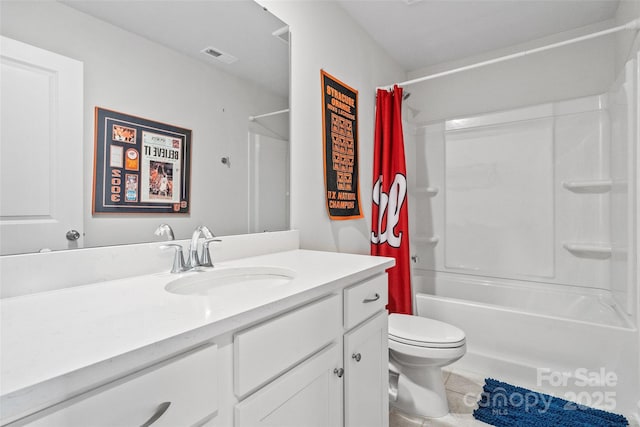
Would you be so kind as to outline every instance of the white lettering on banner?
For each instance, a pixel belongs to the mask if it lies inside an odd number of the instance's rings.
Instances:
[[[406,198],[407,187],[406,178],[403,174],[397,173],[387,195],[382,190],[382,176],[380,176],[374,185],[373,190],[373,201],[378,207],[378,225],[377,229],[379,234],[371,232],[371,242],[374,244],[381,244],[387,242],[391,246],[395,248],[400,248],[402,237],[402,231],[395,235],[395,229],[399,222],[400,218],[400,212]],[[386,229],[381,229],[386,215]]]

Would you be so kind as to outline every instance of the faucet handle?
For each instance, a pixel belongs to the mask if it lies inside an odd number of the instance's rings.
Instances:
[[[200,265],[204,267],[213,267],[213,258],[212,258],[210,253],[209,246],[211,242],[220,242],[223,240],[219,239],[212,238],[210,239],[206,239],[203,241],[203,245],[202,258]]]
[[[185,263],[183,255],[183,249],[181,245],[177,244],[167,244],[159,246],[161,250],[171,249],[175,249],[175,255],[172,268],[170,273],[178,273],[182,272],[186,270]]]
[[[166,234],[167,238],[167,240],[171,240],[169,241],[175,240],[174,234],[172,228],[168,224],[164,223],[163,223],[158,226],[154,232],[155,236],[161,236],[165,234]]]

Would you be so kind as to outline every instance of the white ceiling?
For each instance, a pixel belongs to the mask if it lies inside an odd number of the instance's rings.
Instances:
[[[411,0],[335,0],[407,71],[413,71],[433,65],[451,61],[518,44],[613,18],[618,6],[619,0]]]
[[[253,1],[247,0],[220,1],[216,0],[195,1],[191,0],[124,0],[58,0],[69,6],[102,20],[222,69],[227,72],[249,80],[284,97],[288,97],[289,87],[289,45],[271,34],[287,25]],[[238,58],[233,64],[226,64],[205,55],[199,51],[207,47],[213,47]]]
[[[336,2],[348,13],[407,71],[414,71],[429,66],[495,50],[613,18],[618,5],[619,0],[320,0]],[[184,0],[131,0],[127,1],[107,0],[59,0],[67,5],[196,58],[255,82],[283,96],[288,94],[289,55],[288,45],[270,35],[285,24],[251,0],[206,0],[202,1]],[[237,62],[227,65],[203,55],[199,52],[209,45],[239,58]]]

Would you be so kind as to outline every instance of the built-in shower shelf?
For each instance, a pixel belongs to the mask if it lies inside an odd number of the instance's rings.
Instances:
[[[436,245],[439,241],[439,237],[437,236],[429,236],[420,235],[412,237],[412,240],[417,243],[424,243]]]
[[[416,194],[424,194],[428,196],[432,197],[438,194],[440,188],[436,187],[418,187],[414,190]]]
[[[581,257],[604,259],[610,258],[612,253],[612,248],[610,245],[594,243],[581,243],[565,242],[563,245],[564,248],[572,254],[576,256]]]
[[[603,180],[575,181],[563,182],[563,186],[570,191],[577,193],[602,193],[609,192],[612,187],[612,180]]]

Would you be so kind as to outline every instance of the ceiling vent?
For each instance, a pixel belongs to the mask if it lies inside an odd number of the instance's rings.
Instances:
[[[200,52],[211,57],[217,60],[226,64],[230,64],[235,62],[239,59],[219,49],[212,47],[207,47]]]
[[[280,40],[286,44],[289,44],[289,34],[290,34],[289,30],[289,26],[285,26],[283,27],[278,29],[273,32],[272,35]]]

